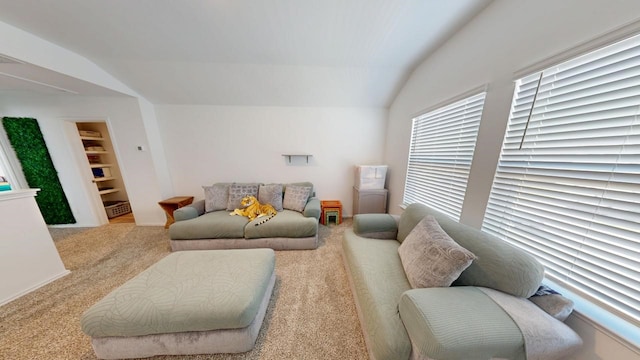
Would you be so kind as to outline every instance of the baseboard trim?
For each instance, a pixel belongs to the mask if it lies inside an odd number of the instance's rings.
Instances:
[[[67,275],[72,271],[64,269],[66,270],[52,277],[33,286],[6,299],[0,300],[0,307],[19,298],[31,292],[36,290],[41,287],[46,285]]]

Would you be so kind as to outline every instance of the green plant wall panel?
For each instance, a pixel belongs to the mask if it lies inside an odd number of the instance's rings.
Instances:
[[[46,223],[50,225],[57,224],[67,224],[76,222],[60,182],[36,119],[30,118],[21,118],[3,117],[3,125],[12,146],[21,164],[24,175],[30,188],[41,188],[35,199]]]

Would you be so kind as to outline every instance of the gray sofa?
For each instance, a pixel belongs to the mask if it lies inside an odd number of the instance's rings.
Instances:
[[[197,201],[190,205],[174,211],[175,223],[169,227],[170,243],[172,251],[242,248],[271,248],[275,250],[300,249],[315,249],[318,245],[318,223],[321,211],[320,202],[314,195],[312,182],[303,182],[283,185],[279,200],[282,204],[287,198],[287,187],[311,187],[310,194],[303,205],[297,210],[281,208],[276,216],[257,227],[255,223],[264,219],[257,219],[251,222],[245,217],[228,215],[231,211],[226,208],[207,211],[207,194],[205,186],[205,199]],[[219,183],[212,186],[216,187],[233,186],[233,183]],[[263,189],[264,184],[257,184]],[[222,199],[224,205],[227,201]]]
[[[455,221],[425,205],[411,204],[399,217],[386,214],[364,214],[354,216],[353,228],[345,231],[343,245],[343,256],[370,358],[379,360],[395,359],[562,359],[577,350],[582,344],[580,337],[563,322],[573,309],[571,301],[557,294],[534,296],[539,290],[544,274],[543,266],[531,256],[499,239]],[[398,250],[412,232],[428,215],[433,216],[443,231],[460,246],[476,255],[474,259],[449,287],[412,288]]]

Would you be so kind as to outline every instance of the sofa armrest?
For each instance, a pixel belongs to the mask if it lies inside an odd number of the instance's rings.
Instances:
[[[204,204],[204,200],[200,200],[191,204],[175,210],[173,214],[175,221],[182,221],[191,219],[196,218],[201,215],[204,214],[205,210]]]
[[[396,239],[398,227],[398,218],[388,214],[358,214],[353,216],[353,230],[357,235],[368,238],[383,239]]]
[[[315,197],[312,197],[307,203],[303,211],[303,215],[306,217],[315,217],[317,221],[318,220],[320,219],[321,213],[321,204],[319,199]]]

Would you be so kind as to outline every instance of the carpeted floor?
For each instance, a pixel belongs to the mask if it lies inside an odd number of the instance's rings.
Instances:
[[[137,227],[132,224],[112,224],[90,229],[50,229],[65,266],[72,273],[0,308],[0,359],[95,359],[89,338],[80,330],[79,318],[85,310],[112,290],[169,253],[167,230],[161,227]],[[340,245],[344,229],[352,225],[348,219],[340,225],[319,226],[320,246],[317,250],[276,252],[276,284],[263,325],[254,350],[241,354],[200,355],[173,357],[163,356],[155,359],[366,359],[367,355],[352,297],[341,258]]]

